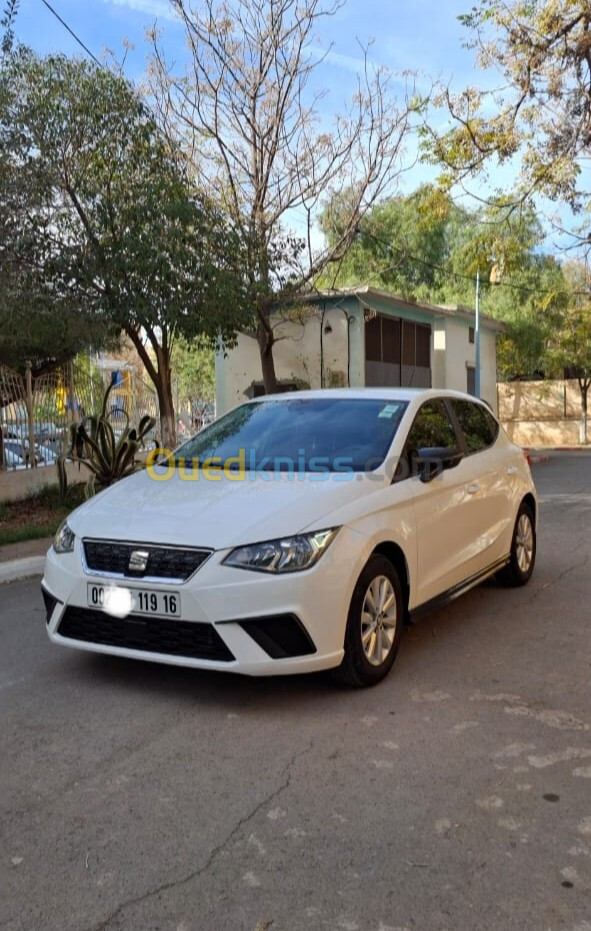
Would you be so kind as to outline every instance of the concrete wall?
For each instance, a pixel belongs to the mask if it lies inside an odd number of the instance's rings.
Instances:
[[[56,465],[49,465],[32,469],[0,471],[0,502],[22,499],[45,486],[58,484],[58,477]],[[69,485],[81,482],[86,482],[90,474],[88,469],[75,463],[66,462],[66,471]],[[149,451],[141,449],[136,456],[136,462],[144,463]]]
[[[576,380],[542,381],[499,383],[498,391],[499,417],[507,432],[514,442],[524,446],[547,446],[578,445],[580,441],[580,427],[581,407],[580,392]]]
[[[576,420],[563,420],[553,422],[545,421],[504,421],[503,425],[511,440],[518,445],[525,447],[533,447],[576,446],[580,445],[580,422]]]
[[[578,419],[581,410],[580,391],[576,380],[541,380],[537,381],[500,383],[498,389],[500,415],[503,420],[512,421],[529,420],[552,421],[567,419]]]
[[[51,465],[33,469],[0,471],[0,502],[16,500],[21,499],[47,485],[54,485],[58,483],[57,470],[55,466]],[[71,463],[66,466],[69,483],[75,483],[86,479],[88,473],[86,469],[79,471],[77,466]]]

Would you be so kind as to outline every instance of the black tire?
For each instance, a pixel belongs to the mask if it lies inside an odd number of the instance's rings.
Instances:
[[[536,537],[535,520],[531,507],[526,503],[522,503],[517,514],[512,540],[509,561],[506,566],[497,573],[496,577],[501,584],[512,587],[524,586],[530,579],[534,569],[536,554]],[[528,537],[530,541],[530,546],[525,545]]]
[[[345,653],[341,665],[333,671],[333,677],[338,681],[357,688],[375,685],[388,674],[396,657],[404,625],[404,603],[401,584],[397,571],[385,556],[375,555],[369,559],[356,584],[349,609],[344,642]],[[370,590],[384,592],[386,596],[383,600],[390,606],[369,624],[363,620],[362,611],[370,594]],[[373,658],[367,658],[373,651]]]

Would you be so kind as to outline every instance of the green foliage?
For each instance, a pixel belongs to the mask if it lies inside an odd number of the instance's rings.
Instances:
[[[197,338],[191,342],[180,337],[176,341],[172,350],[172,369],[178,381],[178,385],[180,396],[194,404],[200,402],[211,402],[215,396],[215,352],[202,338]]]
[[[439,133],[429,126],[423,128],[424,148],[428,158],[443,167],[442,181],[449,187],[476,175],[486,178],[488,170],[507,163],[519,166],[520,171],[515,190],[507,203],[526,202],[538,194],[557,202],[567,203],[575,213],[589,208],[588,186],[581,184],[583,165],[591,153],[591,44],[589,0],[479,0],[470,12],[460,18],[469,35],[467,46],[477,50],[477,64],[483,69],[500,74],[498,87],[488,91],[471,85],[457,95],[445,89],[436,101],[451,115],[451,128]],[[588,243],[588,219],[579,238]]]
[[[3,17],[0,20],[0,27],[4,28],[4,33],[0,41],[0,51],[5,54],[9,53],[13,45],[14,39],[14,33],[13,28],[20,4],[20,0],[6,0]]]
[[[104,396],[101,414],[88,416],[80,422],[70,425],[70,446],[65,456],[59,456],[57,465],[61,499],[65,500],[68,488],[66,468],[66,461],[79,462],[87,468],[90,473],[86,486],[86,497],[91,497],[96,492],[133,473],[140,467],[135,458],[144,438],[155,427],[155,419],[147,415],[142,418],[137,428],[130,427],[128,423],[117,438],[110,421],[109,398],[113,386],[109,386]]]
[[[578,380],[581,396],[583,411],[587,409],[587,393],[591,383],[591,288],[586,267],[583,263],[574,261],[565,265],[565,278],[568,288],[567,300],[555,316],[554,323],[547,333],[545,352],[545,363],[550,374],[561,377],[565,374]]]
[[[48,269],[57,248],[54,240],[56,232],[50,207],[51,187],[35,158],[28,158],[14,138],[14,128],[11,124],[12,105],[16,88],[6,79],[12,55],[0,56],[0,361],[22,372],[26,360],[32,360],[34,374],[68,361],[82,348],[91,342],[98,346],[102,345],[110,334],[104,323],[90,314],[83,296],[74,294],[71,288],[58,288]]]
[[[341,264],[338,275],[322,279],[324,287],[366,285],[382,287],[406,298],[440,304],[461,304],[474,307],[476,272],[480,271],[482,311],[506,322],[509,331],[498,340],[498,373],[502,379],[538,375],[544,370],[546,346],[557,315],[568,303],[569,285],[559,264],[552,257],[539,252],[544,234],[536,214],[531,207],[505,217],[503,201],[486,208],[472,210],[456,205],[449,192],[427,185],[409,195],[384,201],[369,212],[360,226],[356,242]],[[338,196],[326,207],[322,219],[323,230],[328,238],[339,235],[340,211],[346,193]]]
[[[177,333],[191,339],[200,334],[213,343],[220,337],[231,344],[239,323],[245,319],[240,243],[235,233],[206,196],[193,187],[180,162],[178,152],[163,138],[136,92],[124,78],[92,63],[59,55],[40,58],[21,45],[3,59],[0,71],[0,148],[21,191],[33,187],[35,209],[8,212],[19,217],[20,239],[29,245],[18,253],[27,259],[23,274],[38,275],[50,295],[83,309],[83,319],[107,332],[123,330],[133,342],[158,392],[166,442],[174,442],[174,416],[170,386],[170,347]],[[23,314],[22,278],[19,294]]]
[[[459,243],[458,238],[467,221],[467,211],[455,206],[449,196],[430,186],[425,186],[408,196],[400,196],[383,201],[368,212],[359,226],[357,239],[334,275],[323,277],[322,284],[343,286],[367,282],[418,299],[430,299],[445,286],[445,280],[436,267],[447,265]],[[341,235],[341,227],[346,220],[348,195],[344,192],[326,206],[321,219],[321,227],[330,243]]]

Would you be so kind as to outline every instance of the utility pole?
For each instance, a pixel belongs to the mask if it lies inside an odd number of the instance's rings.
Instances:
[[[475,396],[480,399],[481,389],[481,374],[480,351],[480,274],[478,268],[477,272],[476,285],[475,323]]]

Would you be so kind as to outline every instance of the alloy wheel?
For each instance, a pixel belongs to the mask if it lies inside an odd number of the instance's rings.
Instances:
[[[524,513],[520,516],[517,526],[515,541],[515,552],[517,563],[521,572],[525,574],[529,570],[533,555],[534,540],[532,524],[528,515]]]
[[[363,603],[361,615],[361,637],[363,650],[366,658],[374,666],[380,666],[387,658],[392,648],[396,634],[397,620],[397,613],[396,594],[391,580],[382,574],[374,578],[367,589]]]

